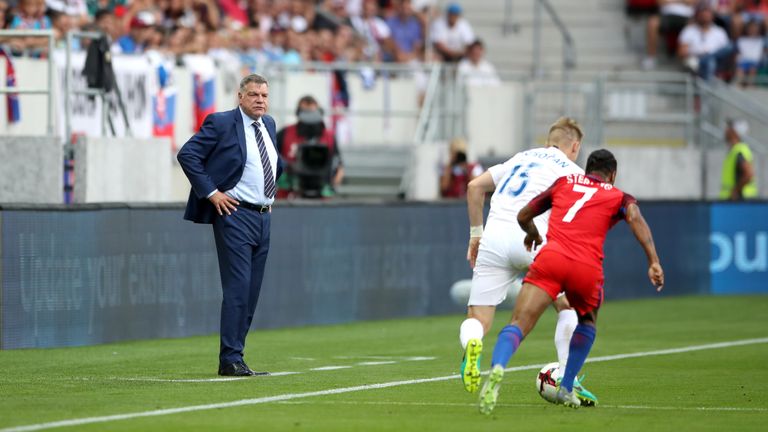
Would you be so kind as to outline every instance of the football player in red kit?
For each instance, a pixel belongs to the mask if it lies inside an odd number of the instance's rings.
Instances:
[[[651,232],[641,214],[635,198],[613,186],[617,171],[617,163],[612,153],[601,149],[590,154],[584,175],[572,174],[560,178],[548,189],[540,194],[518,213],[518,222],[526,233],[525,244],[530,249],[541,244],[542,239],[533,221],[534,217],[552,208],[546,243],[530,268],[516,302],[511,322],[501,330],[493,353],[491,373],[480,394],[480,411],[488,415],[495,406],[505,367],[525,336],[532,330],[540,316],[560,292],[565,292],[570,303],[578,313],[579,323],[571,339],[568,361],[558,389],[557,402],[574,407],[580,406],[579,399],[573,394],[573,380],[583,365],[595,340],[597,311],[603,301],[603,244],[608,230],[621,220],[625,220],[645,252],[648,260],[648,277],[659,292],[663,287],[664,277],[655,248]]]

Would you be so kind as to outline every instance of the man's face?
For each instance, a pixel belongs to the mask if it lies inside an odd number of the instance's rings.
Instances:
[[[370,18],[377,15],[378,11],[378,5],[375,0],[366,0],[363,5],[363,14],[364,18]]]
[[[452,27],[455,25],[459,18],[459,14],[449,13],[447,15],[447,20],[449,25]]]
[[[697,23],[701,26],[706,26],[711,25],[714,19],[712,11],[709,9],[705,9],[698,12],[696,19]]]
[[[399,11],[400,14],[404,16],[409,16],[413,14],[413,7],[411,1],[412,0],[402,0],[400,4]]]
[[[482,59],[484,52],[484,48],[479,45],[475,45],[469,50],[468,55],[469,59],[473,62],[477,63],[478,62]]]
[[[252,118],[257,119],[264,115],[267,111],[268,107],[268,98],[269,90],[267,84],[259,84],[251,82],[245,86],[244,90],[238,92],[239,105],[245,113],[247,115]]]

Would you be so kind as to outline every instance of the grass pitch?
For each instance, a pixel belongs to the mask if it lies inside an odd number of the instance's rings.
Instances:
[[[600,398],[600,407],[571,410],[544,402],[534,390],[535,370],[507,372],[496,409],[491,417],[478,414],[475,395],[466,394],[458,378],[439,378],[457,374],[461,358],[457,334],[462,317],[453,316],[251,332],[245,359],[253,369],[292,374],[227,381],[199,381],[216,379],[218,340],[216,336],[169,340],[155,340],[66,349],[0,351],[0,429],[68,420],[75,421],[54,430],[129,430],[402,431],[618,430],[692,430],[765,430],[768,419],[768,342],[679,353],[609,360],[585,365],[587,387]],[[608,303],[601,312],[597,340],[590,357],[653,351],[768,337],[768,296],[742,297],[684,297]],[[548,312],[511,362],[510,367],[542,364],[557,360],[552,340],[555,314]],[[483,368],[487,370],[497,330],[508,320],[509,311],[499,311],[493,333],[486,338]],[[152,416],[124,416],[86,424],[82,419],[123,414],[154,412]],[[168,413],[157,410],[194,406],[187,412]],[[227,403],[246,400],[236,407]]]

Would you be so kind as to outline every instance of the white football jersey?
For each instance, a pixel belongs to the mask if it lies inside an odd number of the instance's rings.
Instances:
[[[510,159],[502,164],[492,166],[489,170],[496,187],[491,199],[490,211],[486,225],[486,229],[491,228],[495,225],[502,224],[508,228],[508,224],[518,228],[517,216],[519,211],[529,203],[532,199],[551,186],[558,178],[571,174],[584,174],[583,170],[568,158],[562,151],[555,147],[528,150],[518,153]],[[549,211],[534,219],[543,237],[548,225]]]

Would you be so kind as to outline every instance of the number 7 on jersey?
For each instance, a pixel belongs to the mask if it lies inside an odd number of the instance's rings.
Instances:
[[[563,218],[562,221],[568,223],[572,222],[577,213],[584,205],[588,201],[593,197],[596,192],[597,192],[598,188],[588,187],[578,184],[573,185],[573,192],[579,192],[584,194],[581,198],[574,203]]]

